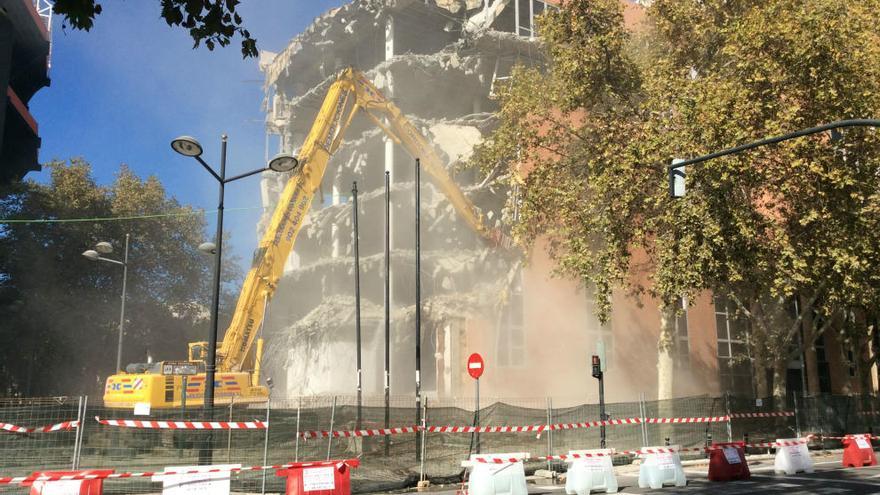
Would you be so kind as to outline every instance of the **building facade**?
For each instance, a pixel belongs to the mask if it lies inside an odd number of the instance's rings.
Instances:
[[[644,392],[648,398],[656,397],[660,314],[656,300],[617,292],[610,322],[599,323],[590,294],[579,282],[553,277],[553,263],[541,243],[525,259],[488,246],[462,222],[440,192],[422,175],[422,361],[422,392],[444,397],[470,396],[474,388],[465,366],[469,353],[480,352],[487,362],[481,392],[491,397],[555,397],[580,402],[597,399],[597,387],[590,375],[590,357],[602,344],[607,359],[606,394],[610,401],[632,401]],[[500,212],[508,193],[493,189],[484,178],[455,167],[469,158],[473,147],[494,128],[495,90],[516,63],[540,67],[544,63],[535,38],[535,18],[556,3],[537,0],[358,0],[327,12],[294,38],[281,53],[261,53],[261,68],[265,74],[267,142],[272,151],[296,152],[312,124],[325,93],[340,70],[352,66],[361,70],[423,131],[447,163],[457,182],[493,227],[503,228]],[[355,394],[356,356],[351,191],[354,180],[359,188],[364,394],[381,395],[385,387],[384,208],[385,171],[390,177],[390,394],[411,395],[415,385],[415,285],[413,159],[366,118],[357,116],[346,133],[344,144],[329,162],[323,185],[296,243],[270,307],[264,330],[268,342],[265,367],[282,395]],[[675,320],[673,395],[680,396],[732,392],[746,396],[754,393],[753,373],[746,346],[748,330],[727,302],[704,294],[691,301],[682,299]],[[830,334],[815,351],[823,392],[857,391],[851,382],[830,372],[840,368],[842,352]],[[286,178],[275,174],[262,178],[262,201],[268,212],[258,229],[262,231]],[[640,5],[624,2],[626,22],[635,30],[644,16]],[[807,380],[800,359],[791,364],[790,388],[799,389]]]
[[[40,142],[37,120],[30,113],[28,103],[33,95],[41,88],[49,85],[51,4],[44,0],[0,0],[0,87],[4,92],[3,104],[0,110],[0,184],[22,179],[27,172],[39,170],[38,153]]]

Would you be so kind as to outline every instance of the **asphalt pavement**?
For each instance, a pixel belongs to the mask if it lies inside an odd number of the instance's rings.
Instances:
[[[682,488],[667,487],[659,490],[643,489],[638,488],[638,477],[633,475],[618,476],[619,494],[690,494],[737,495],[772,494],[802,495],[865,494],[880,494],[880,466],[857,468],[842,468],[839,460],[816,462],[815,472],[811,474],[800,473],[790,476],[774,474],[772,465],[751,467],[752,479],[743,481],[715,482],[708,481],[706,468],[685,468],[689,486]],[[564,487],[560,487],[559,493],[564,493]],[[550,493],[557,492],[555,485]]]
[[[686,466],[685,471],[688,481],[687,487],[676,488],[670,486],[657,490],[638,488],[638,469],[618,471],[617,476],[619,487],[618,493],[622,495],[640,495],[644,494],[667,495],[687,494],[736,495],[776,494],[795,495],[820,495],[853,494],[857,495],[880,494],[880,466],[857,468],[842,468],[839,454],[832,456],[822,456],[814,459],[815,472],[810,474],[801,473],[791,476],[774,473],[772,458],[757,462],[750,462],[751,479],[742,481],[714,482],[707,481],[707,464]],[[565,495],[564,484],[529,484],[529,495]],[[455,495],[458,487],[435,487],[424,493],[428,495]]]

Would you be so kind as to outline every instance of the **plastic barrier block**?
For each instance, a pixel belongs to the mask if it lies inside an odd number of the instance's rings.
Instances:
[[[462,462],[463,467],[470,467],[471,471],[468,480],[468,495],[528,495],[524,469],[522,460],[531,457],[526,453],[507,453],[505,454],[488,454],[472,455],[469,461]],[[519,462],[489,463],[477,462],[478,458],[492,458],[519,459]]]
[[[29,495],[101,495],[103,492],[103,479],[88,480],[50,481],[27,481],[22,483],[23,486],[30,486]],[[81,470],[77,471],[51,471],[33,472],[32,477],[45,476],[69,475],[88,474],[107,475],[113,473],[115,470]]]
[[[861,434],[857,435],[848,435],[842,440],[844,448],[842,463],[844,467],[859,467],[876,465],[877,461],[872,447],[870,435],[866,434]]]
[[[178,472],[176,473],[186,472],[186,474],[167,474],[157,473],[152,477],[152,481],[162,482],[162,495],[199,495],[209,493],[213,495],[230,495],[231,469],[240,468],[240,464],[224,465],[180,466],[166,467],[164,471],[169,473]]]
[[[776,442],[784,445],[777,448],[774,464],[774,471],[779,474],[793,475],[799,472],[812,473],[814,472],[813,462],[809,453],[807,443],[800,439],[776,439]]]
[[[644,447],[641,451],[659,451],[655,453],[648,453],[640,454],[642,461],[639,472],[639,487],[657,489],[669,484],[679,487],[686,486],[687,482],[682,466],[679,451],[681,446]]]
[[[566,476],[565,492],[569,495],[587,495],[593,491],[603,491],[607,493],[615,493],[619,490],[612,463],[613,449],[598,449],[596,450],[584,450],[570,451],[569,455],[595,456],[568,459],[566,462],[570,463]]]
[[[711,481],[745,480],[750,478],[750,471],[745,456],[744,450],[745,446],[744,442],[727,442],[723,443],[713,443],[710,453],[710,460],[708,474],[708,479]]]
[[[286,477],[286,495],[351,495],[351,469],[359,466],[359,460],[335,460],[333,461],[307,462],[300,463],[276,472],[277,476]]]

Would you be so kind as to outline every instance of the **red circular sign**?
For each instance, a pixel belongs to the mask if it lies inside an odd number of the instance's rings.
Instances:
[[[479,379],[483,373],[485,367],[483,357],[478,353],[474,353],[469,356],[467,364],[467,370],[471,377],[475,379]]]

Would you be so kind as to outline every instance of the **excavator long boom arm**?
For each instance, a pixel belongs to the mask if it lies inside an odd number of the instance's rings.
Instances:
[[[304,219],[310,208],[315,191],[319,188],[330,157],[341,144],[343,134],[358,110],[363,109],[371,119],[393,139],[403,145],[411,155],[420,159],[425,171],[430,174],[467,224],[493,245],[501,244],[502,236],[495,231],[486,227],[474,206],[451,179],[434,149],[391,101],[387,100],[377,88],[360,72],[350,68],[340,74],[327,93],[314,123],[302,146],[299,156],[301,169],[287,183],[279,198],[277,207],[260,242],[251,267],[244,282],[231,323],[218,350],[218,371],[240,371],[253,343],[265,315],[265,303],[273,295]]]

